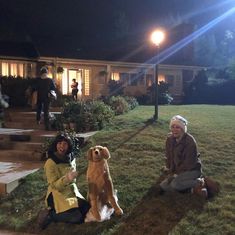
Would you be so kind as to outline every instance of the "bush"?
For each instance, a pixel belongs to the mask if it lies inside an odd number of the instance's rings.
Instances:
[[[124,113],[129,111],[129,106],[127,102],[124,97],[120,96],[113,96],[107,101],[108,103],[108,105],[110,105],[112,110],[114,111],[115,115],[117,115],[124,114]]]
[[[15,107],[22,107],[27,106],[28,101],[26,95],[26,89],[34,84],[35,80],[36,79],[29,79],[31,78],[25,79],[24,79],[20,77],[16,77],[8,76],[10,77],[3,76],[5,77],[0,77],[1,82],[2,86],[2,93],[8,96],[9,98],[9,102],[10,106]]]
[[[129,110],[131,110],[135,108],[135,107],[139,105],[137,99],[134,97],[124,96],[124,98],[127,102],[129,106]]]
[[[114,116],[114,112],[111,108],[111,107],[105,104],[104,102],[100,101],[93,101],[90,103],[91,107],[91,112],[93,115],[94,120],[98,123],[99,130],[100,129],[101,129],[108,123],[112,120]]]
[[[221,83],[215,84],[204,84],[204,85],[200,87],[196,87],[192,84],[185,90],[186,92],[184,103],[193,104],[207,104],[234,105],[235,103],[235,92],[234,94],[235,86],[235,81],[233,80],[229,80]]]
[[[61,120],[61,122],[69,123],[70,122],[76,123],[76,130],[79,131],[92,131],[102,129],[105,125],[111,121],[114,116],[114,113],[108,105],[104,104],[104,102],[100,101],[91,101],[81,102],[74,101],[70,102],[66,102],[63,108]]]

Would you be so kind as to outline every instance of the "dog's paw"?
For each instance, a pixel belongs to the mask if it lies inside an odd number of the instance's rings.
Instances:
[[[99,212],[94,210],[91,211],[91,212],[94,217],[96,221],[101,221],[101,217]]]
[[[115,210],[115,214],[119,216],[123,215],[123,211],[120,207],[119,209]]]

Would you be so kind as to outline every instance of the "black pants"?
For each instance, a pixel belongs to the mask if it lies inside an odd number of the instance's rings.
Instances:
[[[90,208],[90,204],[86,201],[81,199],[78,199],[79,206],[78,208],[74,208],[67,210],[67,211],[56,214],[55,210],[51,210],[50,212],[50,216],[53,222],[62,222],[75,224],[79,224],[83,223],[86,216],[86,214]]]
[[[39,121],[40,121],[41,117],[41,113],[43,109],[44,115],[44,119],[45,129],[48,130],[49,130],[49,109],[50,101],[48,100],[42,101],[38,100],[37,105],[37,111],[36,120]]]

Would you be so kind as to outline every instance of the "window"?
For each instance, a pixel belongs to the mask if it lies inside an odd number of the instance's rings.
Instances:
[[[118,72],[112,72],[111,76],[111,80],[118,81],[120,80],[120,76]]]
[[[149,74],[147,74],[146,77],[146,83],[147,87],[151,87],[153,83],[153,75]]]
[[[19,71],[18,72],[18,76],[23,77],[24,77],[24,65],[22,64],[18,64]]]
[[[90,94],[90,71],[87,69],[85,69],[84,72],[84,84],[85,82],[84,87],[84,94],[85,96],[89,96]]]
[[[2,64],[2,76],[9,76],[9,72],[8,63],[4,62]]]
[[[120,73],[120,80],[122,84],[128,84],[129,78],[129,74],[127,73]]]
[[[17,64],[16,63],[12,63],[11,65],[10,63],[10,75],[16,77],[17,77]]]
[[[67,68],[64,68],[64,71],[62,75],[62,82],[61,80],[62,88],[62,93],[63,95],[68,93],[68,77],[67,76],[68,72]]]
[[[130,85],[135,86],[137,85],[138,75],[136,74],[130,74]]]
[[[166,76],[166,82],[170,85],[168,86],[173,86],[174,84],[174,76],[172,75],[166,75],[165,78]]]
[[[141,71],[138,75],[138,84],[141,85],[145,85],[145,74],[142,72]]]

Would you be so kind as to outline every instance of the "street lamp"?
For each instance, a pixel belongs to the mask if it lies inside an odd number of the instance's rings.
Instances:
[[[163,31],[161,30],[154,30],[151,35],[151,39],[152,43],[156,46],[156,55],[157,59],[154,70],[154,104],[155,110],[153,118],[153,121],[157,121],[158,119],[158,67],[159,59],[158,57],[159,53],[159,49],[161,42],[163,42],[165,35]]]

